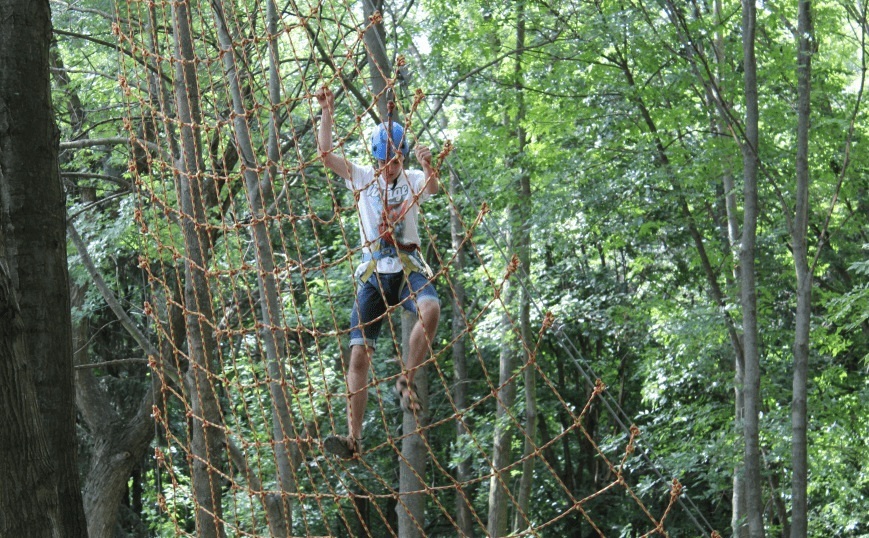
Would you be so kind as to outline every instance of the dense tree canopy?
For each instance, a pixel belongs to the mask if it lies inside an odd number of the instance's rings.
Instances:
[[[798,6],[783,1],[759,1],[756,16],[758,143],[747,138],[743,3],[733,0],[580,2],[447,0],[372,2],[384,19],[367,19],[365,2],[191,2],[189,20],[178,4],[53,0],[52,80],[67,201],[79,435],[85,506],[91,536],[205,533],[211,513],[219,510],[229,533],[279,534],[272,516],[282,513],[293,534],[389,535],[395,500],[323,502],[304,477],[332,480],[335,495],[387,489],[373,477],[398,477],[395,452],[374,450],[354,476],[326,468],[302,446],[276,438],[311,439],[343,427],[342,374],[358,237],[352,195],[317,162],[312,94],[325,83],[337,91],[336,138],[348,159],[371,162],[365,139],[378,113],[374,102],[378,43],[402,119],[409,118],[412,143],[454,147],[441,168],[442,194],[425,205],[423,251],[435,271],[444,312],[434,348],[448,350],[456,339],[451,320],[469,320],[467,362],[444,351],[430,369],[430,485],[444,492],[428,498],[421,527],[430,536],[456,535],[455,523],[443,515],[465,496],[474,535],[483,535],[489,511],[491,463],[486,456],[504,426],[518,432],[536,406],[535,445],[544,448],[534,468],[513,467],[502,476],[518,498],[523,475],[531,477],[527,520],[509,513],[511,530],[540,526],[539,536],[595,536],[632,536],[650,531],[648,518],[624,492],[605,492],[584,506],[590,517],[566,504],[564,490],[581,499],[612,481],[603,456],[620,462],[632,422],[639,427],[638,450],[625,464],[626,480],[656,518],[668,506],[670,481],[678,477],[686,496],[664,522],[671,536],[742,533],[747,514],[739,494],[744,453],[741,364],[744,351],[741,255],[746,154],[757,156],[758,210],[755,262],[759,373],[758,426],[763,526],[769,535],[787,535],[792,520],[792,415],[797,298],[799,49]],[[807,381],[807,534],[819,536],[866,536],[869,507],[869,382],[869,259],[869,168],[862,138],[869,128],[865,104],[867,5],[853,0],[815,0],[807,40],[811,60],[807,150],[806,252],[811,285]],[[384,391],[369,406],[365,445],[387,447],[402,431],[399,407]],[[396,374],[391,343],[380,343],[373,376],[380,381]],[[496,390],[506,353],[515,396],[503,416]],[[196,501],[198,464],[203,475],[217,474],[209,508]],[[609,387],[574,428],[598,377]],[[522,458],[524,436],[507,436],[511,463]],[[458,407],[450,378],[460,370],[467,401]],[[206,461],[181,453],[180,446],[211,446]],[[456,488],[435,467],[441,465],[468,487]],[[445,420],[460,408],[469,431]],[[363,46],[360,31],[371,25],[378,39]],[[516,372],[532,361],[541,375],[525,377]],[[549,311],[555,324],[536,337]],[[470,240],[455,241],[455,222]]]

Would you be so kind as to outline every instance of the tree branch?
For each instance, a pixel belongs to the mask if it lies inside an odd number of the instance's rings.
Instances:
[[[78,216],[94,207],[99,206],[120,197],[126,196],[132,192],[128,190],[124,190],[119,192],[113,193],[101,199],[94,202],[88,204],[84,207],[75,213],[68,217],[68,220],[73,221]]]
[[[74,369],[86,369],[97,368],[127,364],[148,364],[148,358],[130,358],[128,359],[122,359],[106,361],[95,363],[88,363],[76,365]]]
[[[116,44],[97,38],[83,34],[53,28],[53,33],[86,40],[118,51],[129,57],[141,65],[155,73],[168,83],[173,82],[169,77],[137,56],[131,51],[123,48]]]
[[[161,356],[159,352],[150,342],[128,315],[110,289],[95,266],[87,251],[87,247],[78,233],[72,221],[68,221],[67,226],[68,234],[79,253],[82,262],[106,302],[118,318],[122,325],[147,354],[156,358]]]
[[[107,181],[128,189],[132,189],[132,184],[120,177],[86,172],[71,172],[61,171],[61,176],[65,178],[95,179],[99,179]]]
[[[99,139],[83,139],[71,141],[62,141],[59,145],[60,150],[71,149],[79,149],[87,147],[101,146],[130,145],[131,141],[129,137],[108,137]],[[150,141],[137,138],[136,143],[160,154],[161,158],[170,163],[175,160],[158,145]]]

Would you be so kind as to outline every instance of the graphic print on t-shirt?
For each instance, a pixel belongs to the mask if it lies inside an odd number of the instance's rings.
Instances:
[[[413,243],[405,235],[406,224],[405,217],[413,202],[410,196],[410,187],[405,183],[388,190],[387,206],[383,208],[382,192],[379,184],[375,184],[367,189],[366,194],[372,206],[380,215],[378,230],[379,235],[389,244],[399,246],[408,247]]]

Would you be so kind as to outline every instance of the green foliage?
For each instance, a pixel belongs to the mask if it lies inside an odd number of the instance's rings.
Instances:
[[[724,178],[733,179],[734,225],[742,227],[740,130],[743,111],[740,3],[726,0],[720,22],[710,1],[682,6],[680,26],[665,3],[525,2],[526,48],[516,51],[516,3],[436,0],[386,3],[388,53],[406,55],[408,80],[397,91],[400,109],[409,110],[413,86],[429,95],[411,121],[412,133],[437,149],[449,137],[457,148],[448,160],[463,186],[448,202],[445,195],[427,204],[422,225],[435,271],[451,257],[449,210],[473,223],[484,201],[491,209],[467,246],[468,266],[436,281],[444,309],[436,340],[441,348],[451,342],[452,294],[448,278],[464,284],[474,328],[468,361],[471,434],[458,436],[450,420],[430,429],[431,461],[453,472],[467,460],[475,477],[489,475],[499,351],[518,336],[504,331],[499,290],[516,241],[517,179],[528,174],[532,193],[524,228],[531,238],[529,276],[533,341],[546,311],[555,314],[558,332],[545,333],[537,350],[540,437],[570,433],[549,447],[548,469],[536,468],[530,518],[552,536],[591,534],[591,527],[567,497],[585,498],[609,484],[602,456],[620,462],[628,437],[603,404],[595,404],[582,424],[601,448],[601,454],[571,428],[591,393],[584,374],[604,380],[610,396],[641,429],[640,446],[647,450],[664,479],[637,453],[626,460],[626,477],[655,516],[664,511],[670,479],[677,476],[712,527],[725,534],[730,524],[732,477],[743,455],[734,403],[735,354],[725,319],[741,331],[737,250],[728,237]],[[814,2],[817,50],[813,57],[809,252],[814,271],[809,401],[811,536],[860,536],[869,533],[862,515],[869,512],[866,361],[869,356],[869,301],[866,218],[869,213],[865,114],[860,89],[864,35],[843,2]],[[316,165],[309,94],[323,83],[334,84],[335,68],[322,59],[306,64],[314,39],[329,47],[353,43],[362,14],[357,5],[345,13],[339,3],[305,22],[285,8],[286,33],[279,41],[283,77],[282,138],[286,171],[275,183],[282,220],[269,223],[288,344],[284,363],[296,435],[316,421],[319,435],[344,430],[342,350],[346,350],[358,224],[351,194]],[[765,496],[789,502],[791,385],[795,298],[790,223],[794,206],[796,50],[792,27],[796,5],[764,2],[758,11],[762,174],[757,262],[762,381],[762,444],[765,477],[781,487],[765,486]],[[170,162],[131,170],[123,146],[97,146],[64,152],[61,167],[67,174],[68,210],[100,271],[140,324],[165,342],[170,290],[155,291],[149,278],[182,284],[184,239],[172,212],[179,206]],[[222,184],[203,182],[220,202],[210,206],[206,221],[212,229],[212,305],[224,323],[220,337],[220,400],[229,435],[241,443],[267,488],[275,488],[270,381],[263,355],[254,250],[248,224],[252,216],[235,161]],[[159,103],[122,98],[116,77],[136,67],[94,41],[61,34],[57,46],[70,78],[54,82],[62,140],[129,136],[119,118],[132,115],[132,132],[148,129],[147,111],[165,112]],[[141,516],[158,536],[194,531],[189,462],[173,443],[186,443],[188,424],[180,398],[168,395],[164,437],[154,443],[172,453],[158,493],[154,472],[143,473],[147,501]],[[382,496],[398,481],[389,439],[399,434],[399,412],[388,382],[377,382],[365,423],[366,446],[377,447],[354,478]],[[218,61],[198,64],[204,121],[216,127],[204,133],[203,174],[214,182],[235,144],[223,69]],[[141,355],[91,286],[74,318],[101,330],[88,345],[94,361]],[[650,530],[642,511],[621,490],[592,499],[587,511],[607,536],[629,536]],[[297,533],[340,534],[355,512],[347,503],[321,504],[311,478],[294,507]],[[262,158],[270,122],[267,67],[251,61],[242,78],[254,146]],[[260,500],[249,494],[247,481],[237,471],[223,498],[229,524],[240,532],[267,534]],[[336,130],[346,157],[367,164],[366,124],[349,96],[338,101]],[[243,0],[227,6],[235,36],[246,36],[251,57],[264,58],[262,7]],[[99,370],[118,407],[129,411],[146,388],[143,367]],[[94,12],[61,8],[55,12],[54,27],[111,41],[110,20]],[[427,502],[430,536],[455,534],[442,515],[456,493],[442,473],[432,472],[433,486],[450,492]],[[356,489],[351,479],[314,455],[303,463],[303,476],[326,480],[339,496]],[[385,326],[372,373],[379,381],[395,375],[393,336]],[[214,58],[216,35],[210,17],[195,18],[196,55]],[[453,358],[443,353],[429,373],[434,387],[450,387]],[[677,507],[666,523],[671,536],[697,534],[684,509]],[[474,482],[465,491],[480,519],[486,519],[488,484]],[[156,122],[152,140],[171,154],[174,124]],[[445,388],[432,393],[432,417],[454,415]],[[331,58],[346,76],[365,54],[358,50]],[[70,279],[82,287],[90,280],[70,246]],[[156,5],[157,25],[171,25],[169,7]],[[87,0],[87,7],[111,14],[115,7],[101,0]],[[170,55],[172,40],[162,27],[156,45]],[[175,77],[166,58],[154,60],[162,77]],[[712,97],[719,97],[733,123],[727,127]],[[523,383],[512,416],[524,417]],[[853,122],[855,131],[846,170],[844,149]],[[140,255],[159,271],[149,275],[138,268]],[[145,300],[158,312],[148,322],[142,312]],[[441,114],[429,123],[434,102],[444,101]],[[717,62],[713,42],[718,36],[723,49]],[[149,150],[151,164],[168,160]],[[516,436],[512,452],[521,454],[521,438]],[[382,512],[395,509],[378,498]]]

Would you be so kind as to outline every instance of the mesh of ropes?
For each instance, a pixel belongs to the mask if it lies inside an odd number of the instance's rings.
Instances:
[[[443,306],[442,326],[457,316],[461,329],[448,337],[443,326],[418,377],[423,408],[418,414],[402,413],[391,394],[401,359],[384,360],[400,352],[402,323],[387,315],[373,363],[362,457],[348,462],[324,454],[318,441],[330,433],[345,433],[347,337],[355,284],[351,278],[360,252],[354,194],[329,178],[317,158],[315,136],[317,108],[310,96],[325,83],[335,89],[341,104],[335,116],[335,151],[356,162],[370,162],[364,127],[385,95],[369,82],[364,32],[381,19],[367,18],[341,1],[300,4],[291,0],[278,17],[274,3],[164,2],[129,0],[120,6],[116,35],[125,54],[120,82],[134,157],[130,166],[139,196],[136,217],[146,247],[140,263],[148,276],[152,299],[145,305],[159,342],[159,354],[149,359],[162,388],[154,411],[160,434],[156,457],[164,483],[158,493],[160,507],[178,535],[334,535],[413,536],[487,533],[487,516],[474,499],[488,488],[502,488],[509,510],[522,516],[521,535],[547,536],[547,529],[576,512],[601,535],[593,501],[618,489],[633,503],[647,535],[666,534],[664,523],[682,490],[678,482],[660,492],[657,514],[648,509],[626,477],[625,465],[634,452],[636,427],[617,449],[603,451],[584,427],[585,417],[605,389],[599,382],[582,408],[565,402],[550,375],[535,359],[552,318],[544,315],[532,341],[524,341],[501,295],[518,268],[515,258],[505,268],[487,267],[474,235],[488,211],[485,204],[462,223],[460,247],[439,248],[435,237],[443,232],[442,206],[422,206],[420,229]],[[492,412],[508,385],[517,385],[530,367],[571,423],[544,444],[529,438],[519,412],[507,408],[502,422],[533,449],[497,470],[493,462],[492,426],[472,419]],[[585,438],[609,476],[602,488],[579,494],[563,483],[546,452],[566,438]],[[505,317],[525,360],[509,379],[499,381],[497,365],[474,328],[491,317]],[[489,288],[474,305],[450,305],[463,269],[455,270],[459,248],[470,254]],[[472,386],[483,389],[462,404],[453,400],[454,375],[445,369],[457,342],[466,343],[469,366],[483,378]],[[457,480],[451,449],[430,444],[447,430],[482,472]],[[514,476],[528,459],[534,462],[536,488],[526,515],[513,489]],[[397,102],[412,140],[422,95],[419,91],[407,103]],[[443,188],[440,202],[461,220],[462,210]],[[471,521],[458,522],[457,502],[466,506]],[[439,167],[449,150],[448,140],[436,161]]]

